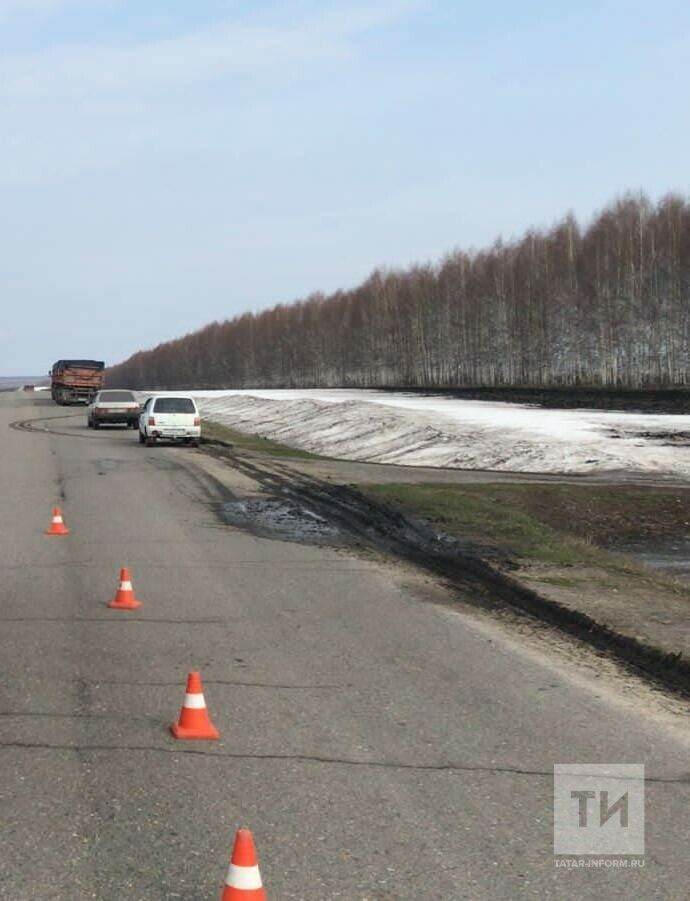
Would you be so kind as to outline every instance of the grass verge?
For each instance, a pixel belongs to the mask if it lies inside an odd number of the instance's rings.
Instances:
[[[363,486],[364,492],[373,498],[386,502],[429,522],[437,529],[460,539],[489,547],[521,566],[549,568],[538,581],[564,588],[578,588],[578,576],[573,567],[597,569],[602,587],[611,587],[619,577],[645,579],[690,597],[690,587],[643,565],[615,549],[627,541],[658,540],[690,535],[690,490],[674,488],[621,487],[531,484],[508,485],[496,483],[455,486],[426,484],[416,485],[393,484]],[[605,584],[607,575],[615,579]]]
[[[224,425],[211,421],[202,419],[202,440],[223,442],[239,449],[266,454],[275,457],[279,457],[303,459],[324,459],[307,451],[285,445],[257,435],[241,432]]]

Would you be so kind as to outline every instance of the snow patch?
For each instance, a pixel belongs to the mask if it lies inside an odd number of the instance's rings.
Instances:
[[[690,415],[665,415],[585,410],[556,410],[534,406],[367,390],[310,390],[197,391],[188,393],[196,397],[203,417],[242,431],[252,433],[319,454],[352,460],[409,465],[533,472],[587,473],[620,470],[652,474],[662,472],[690,476],[690,442],[684,434],[690,432]]]

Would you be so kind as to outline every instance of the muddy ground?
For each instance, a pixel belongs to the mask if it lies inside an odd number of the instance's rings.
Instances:
[[[618,555],[598,557],[594,542],[573,536],[572,542],[553,545],[554,559],[541,559],[538,548],[522,557],[500,532],[473,528],[463,529],[394,495],[402,487],[393,482],[357,482],[362,464],[281,457],[225,445],[217,439],[205,445],[206,469],[228,492],[219,515],[227,524],[284,540],[311,541],[352,547],[358,553],[382,553],[433,574],[445,582],[451,604],[454,587],[469,591],[476,605],[484,609],[518,611],[532,620],[554,627],[608,655],[652,681],[690,697],[690,590]],[[494,484],[487,473],[487,481],[468,487],[490,491],[524,489],[527,497],[539,498],[547,484],[537,476],[531,486],[524,483],[530,479],[521,475],[518,485]],[[602,534],[615,527],[611,518],[603,517]],[[446,495],[454,489],[446,484],[434,486]],[[566,485],[573,498],[578,490]],[[385,467],[392,477],[397,467]],[[551,483],[551,490],[560,490],[562,486]],[[380,468],[369,464],[368,473]],[[497,510],[506,509],[498,499]],[[591,498],[575,503],[591,503]]]

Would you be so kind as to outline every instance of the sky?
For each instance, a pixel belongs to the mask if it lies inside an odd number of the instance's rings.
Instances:
[[[495,0],[286,0],[0,0],[0,375],[40,375],[59,357],[96,357],[110,364],[209,323],[306,296],[354,286],[378,266],[395,267],[438,259],[455,247],[478,248],[536,226],[547,227],[571,209],[584,223],[622,192],[642,189],[656,200],[669,191],[690,192],[690,4],[685,0],[582,0],[578,3]]]

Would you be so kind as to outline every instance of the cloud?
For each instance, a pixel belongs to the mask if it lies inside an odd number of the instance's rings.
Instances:
[[[0,0],[0,21],[6,21],[13,18],[17,18],[22,15],[31,15],[48,13],[63,7],[74,0]]]
[[[354,51],[353,42],[358,35],[396,20],[420,4],[411,0],[377,2],[315,13],[311,11],[290,22],[252,24],[223,22],[175,38],[154,40],[132,46],[80,45],[54,48],[43,52],[4,58],[0,63],[0,96],[12,104],[48,99],[82,98],[96,94],[103,97],[135,92],[149,95],[176,87],[267,72],[286,74],[298,67],[318,63],[332,64],[350,57]],[[62,0],[4,0],[6,9],[57,4]]]
[[[94,42],[53,46],[37,51],[0,55],[0,130],[5,138],[0,144],[0,185],[16,195],[30,186],[81,184],[91,175],[117,176],[128,169],[134,174],[163,157],[169,161],[224,146],[229,155],[259,144],[271,148],[278,132],[295,131],[300,121],[346,72],[355,76],[366,68],[365,39],[407,18],[431,0],[367,0],[320,3],[315,0],[293,0],[242,13],[173,37],[131,38],[121,44]],[[50,4],[95,3],[99,0],[2,0],[5,10],[14,2],[28,9],[32,2]],[[310,133],[310,140],[319,139],[319,131]]]

